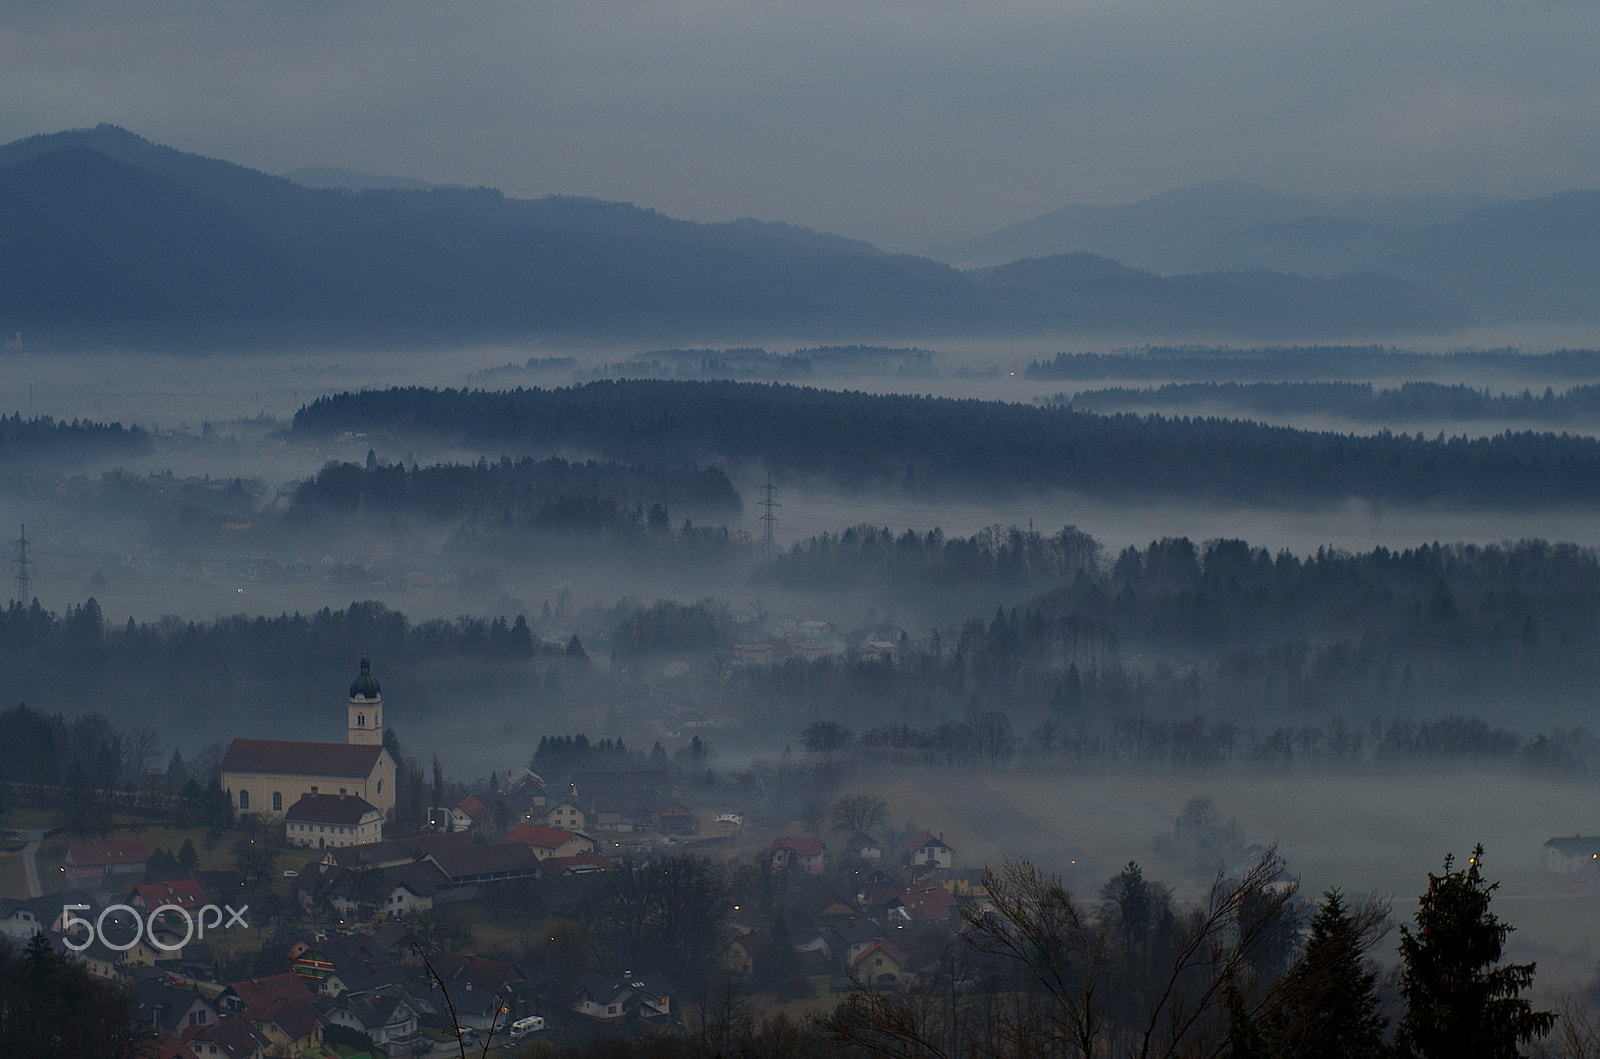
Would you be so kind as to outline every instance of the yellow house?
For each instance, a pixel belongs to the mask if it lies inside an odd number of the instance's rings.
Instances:
[[[343,744],[251,739],[234,739],[221,763],[221,781],[238,813],[260,813],[280,820],[291,806],[308,795],[352,796],[366,801],[390,818],[394,809],[396,764],[383,745],[381,690],[366,658],[362,658],[360,674],[352,684],[347,705],[347,742]]]

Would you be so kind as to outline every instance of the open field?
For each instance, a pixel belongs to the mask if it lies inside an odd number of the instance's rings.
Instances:
[[[915,778],[886,777],[873,786],[890,801],[892,821],[906,819],[944,833],[963,867],[998,863],[1004,856],[1027,857],[1061,874],[1077,893],[1092,898],[1105,880],[1132,859],[1191,901],[1200,895],[1212,871],[1172,849],[1173,821],[1189,798],[1210,796],[1224,821],[1236,821],[1244,843],[1276,841],[1309,898],[1334,885],[1352,894],[1373,891],[1392,900],[1397,919],[1408,922],[1430,871],[1439,872],[1446,852],[1464,860],[1476,842],[1484,843],[1487,877],[1501,881],[1492,908],[1516,929],[1508,945],[1513,959],[1538,959],[1541,991],[1551,995],[1589,981],[1600,958],[1600,890],[1584,889],[1542,870],[1542,843],[1551,836],[1600,833],[1600,784],[1507,772],[1462,770],[1395,773],[1255,775],[1075,775],[1021,772]]]

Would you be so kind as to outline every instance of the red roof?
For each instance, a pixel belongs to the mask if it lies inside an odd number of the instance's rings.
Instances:
[[[222,772],[279,773],[340,777],[368,777],[386,751],[382,744],[364,745],[268,740],[234,739],[220,765]]]
[[[197,910],[209,902],[196,879],[185,879],[166,882],[141,885],[135,888],[146,909],[152,911],[163,906],[174,906],[187,910]]]
[[[146,1039],[135,1046],[134,1059],[198,1059],[188,1045],[169,1034],[164,1033],[152,1038]]]
[[[315,998],[305,983],[305,979],[296,972],[288,972],[277,975],[233,983],[229,987],[238,997],[252,1019],[267,1019],[283,1006],[292,1002],[314,1003]]]
[[[858,967],[870,956],[876,953],[881,952],[899,967],[904,968],[906,964],[906,958],[892,944],[881,938],[875,940],[859,953],[851,965],[852,970]]]
[[[473,794],[469,794],[459,802],[457,808],[465,814],[476,823],[483,824],[488,820],[490,813],[488,807]]]
[[[905,907],[915,920],[924,922],[946,920],[954,915],[959,906],[959,901],[947,890],[940,885],[910,888],[889,903],[897,901]]]
[[[580,837],[578,832],[564,829],[553,828],[531,823],[524,823],[507,834],[506,841],[521,843],[535,848],[554,850],[559,848],[574,837]]]
[[[770,850],[789,849],[801,857],[811,857],[821,855],[826,847],[821,839],[813,838],[786,836],[782,836],[771,843]]]
[[[146,861],[149,856],[148,846],[141,842],[105,843],[75,845],[68,848],[67,862],[76,867],[105,867],[115,865],[134,864]]]

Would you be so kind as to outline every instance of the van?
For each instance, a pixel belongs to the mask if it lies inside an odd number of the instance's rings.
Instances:
[[[528,1016],[512,1023],[510,1029],[510,1035],[513,1040],[517,1040],[546,1029],[546,1022],[544,1018],[539,1016]]]

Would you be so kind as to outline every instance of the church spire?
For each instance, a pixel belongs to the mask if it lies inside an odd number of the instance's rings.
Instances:
[[[363,654],[360,666],[360,673],[351,684],[347,709],[347,742],[354,745],[380,745],[383,739],[381,688],[376,678],[372,676],[370,659]]]

